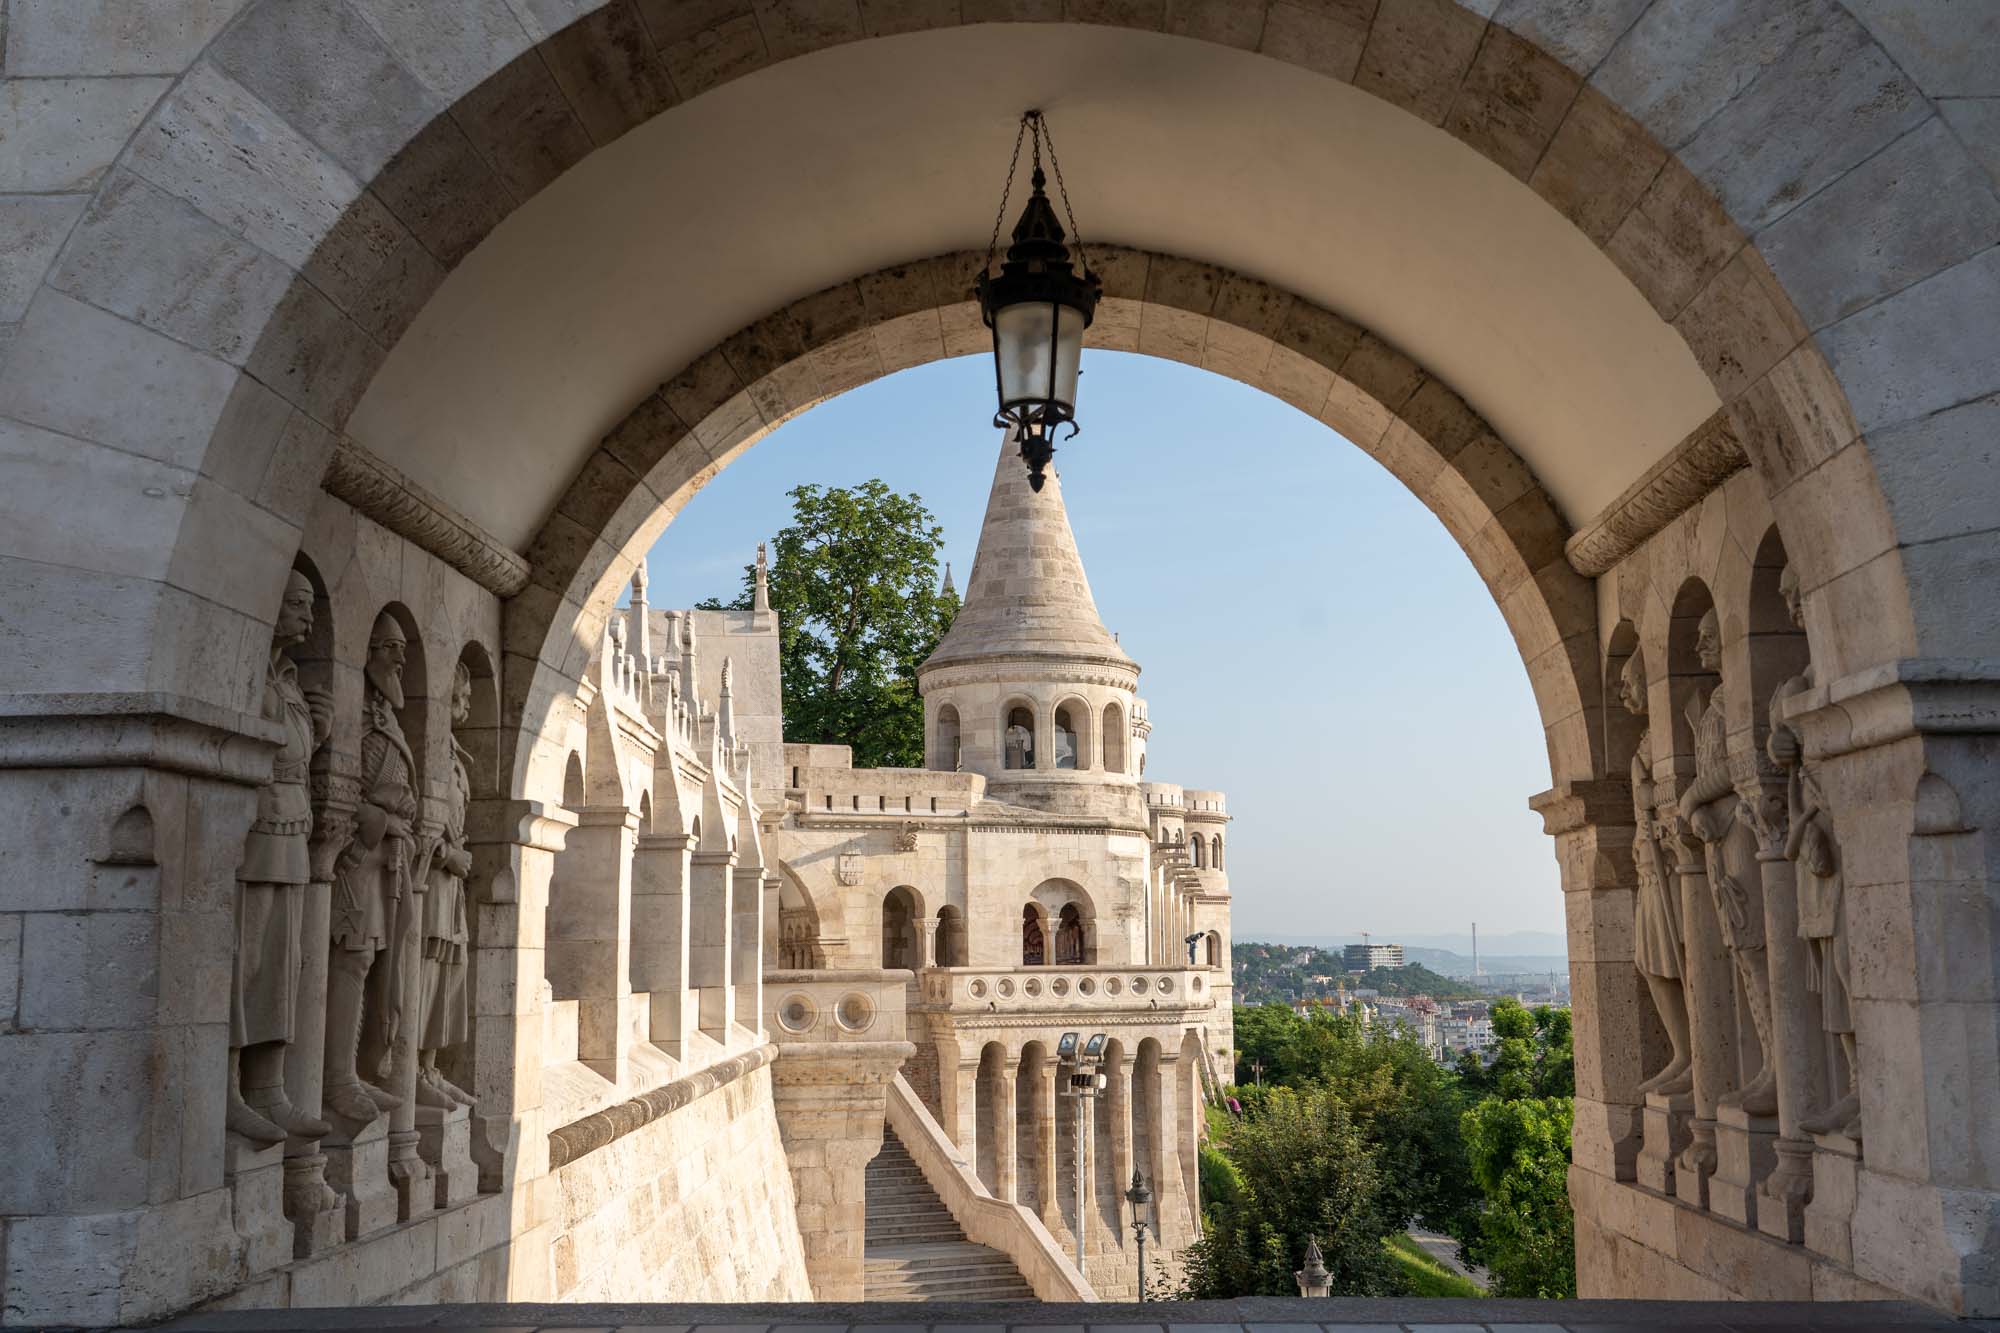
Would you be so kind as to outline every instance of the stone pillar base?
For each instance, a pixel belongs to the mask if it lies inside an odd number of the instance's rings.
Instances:
[[[1676,1186],[1675,1160],[1691,1141],[1692,1097],[1686,1093],[1671,1095],[1647,1094],[1642,1113],[1642,1145],[1636,1161],[1636,1180],[1642,1186],[1663,1194],[1674,1195]]]
[[[1800,1244],[1804,1239],[1804,1214],[1814,1189],[1813,1166],[1814,1148],[1810,1142],[1780,1138],[1775,1141],[1776,1163],[1774,1168],[1758,1187],[1757,1226],[1764,1233],[1789,1244]]]
[[[388,1153],[390,1181],[397,1201],[397,1221],[404,1222],[419,1220],[436,1210],[433,1170],[419,1153],[420,1132],[413,1128],[405,1130],[391,1129],[388,1136]]]
[[[1716,1121],[1690,1117],[1690,1146],[1675,1162],[1674,1181],[1675,1197],[1692,1207],[1707,1210],[1710,1205],[1710,1181],[1716,1166]]]
[[[233,1134],[226,1135],[226,1167],[234,1227],[244,1244],[247,1276],[255,1277],[293,1260],[293,1227],[283,1210],[284,1164],[282,1144],[262,1149]]]
[[[1861,1144],[1841,1133],[1814,1135],[1815,1150],[1812,1157],[1813,1193],[1803,1212],[1803,1243],[1810,1249],[1848,1268],[1853,1266],[1851,1226],[1858,1196],[1858,1175],[1862,1152]]]
[[[1738,1106],[1718,1107],[1715,1132],[1717,1167],[1709,1186],[1709,1209],[1748,1228],[1757,1226],[1757,1202],[1759,1187],[1776,1165],[1777,1118],[1751,1115]]]
[[[379,1116],[347,1140],[331,1138],[322,1140],[322,1150],[327,1158],[326,1176],[330,1184],[346,1198],[345,1238],[352,1241],[392,1225],[397,1221],[398,1197],[390,1182],[388,1167],[388,1131],[386,1118]]]
[[[344,1203],[326,1180],[327,1157],[321,1152],[287,1154],[284,1162],[286,1211],[293,1224],[293,1258],[302,1259],[321,1254],[342,1243],[345,1229]]]
[[[419,1107],[416,1114],[420,1156],[430,1166],[435,1188],[434,1206],[441,1210],[451,1208],[470,1200],[479,1192],[479,1170],[472,1157],[470,1110],[460,1105],[449,1110],[427,1107]]]

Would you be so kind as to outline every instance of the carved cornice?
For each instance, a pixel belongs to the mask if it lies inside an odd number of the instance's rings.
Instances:
[[[6,715],[0,717],[0,769],[41,768],[133,767],[165,770],[250,786],[268,783],[283,733],[278,724],[182,696],[157,693],[14,695],[5,698]]]
[[[1718,410],[1566,542],[1565,551],[1571,566],[1587,578],[1602,575],[1646,541],[1699,502],[1734,473],[1748,465],[1747,453],[1723,411]]]
[[[551,1172],[707,1095],[711,1092],[770,1064],[777,1054],[777,1046],[768,1043],[717,1062],[694,1073],[548,1132],[549,1168]]]
[[[377,523],[444,561],[479,585],[501,597],[511,597],[527,586],[529,562],[489,533],[358,444],[343,438],[334,450],[321,483],[323,489]]]

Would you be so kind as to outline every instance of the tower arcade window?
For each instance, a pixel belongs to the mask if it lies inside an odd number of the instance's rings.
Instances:
[[[937,715],[935,752],[936,766],[944,771],[959,771],[962,765],[961,746],[961,731],[959,715],[954,706],[947,704],[940,708]]]
[[[1042,912],[1035,903],[1024,905],[1022,921],[1022,962],[1024,966],[1041,966],[1047,962],[1046,934],[1044,927]]]
[[[1076,904],[1072,903],[1063,906],[1059,914],[1056,935],[1055,962],[1059,965],[1082,965],[1085,961],[1085,934],[1081,914]]]
[[[914,968],[918,966],[917,910],[913,895],[908,888],[900,886],[891,890],[884,898],[882,912],[882,966],[886,969]]]
[[[1008,710],[1003,738],[1003,767],[1010,770],[1034,768],[1036,763],[1035,724],[1033,712],[1026,706],[1017,705]]]
[[[1127,765],[1125,740],[1127,727],[1123,711],[1117,703],[1110,703],[1105,706],[1102,724],[1101,760],[1104,772],[1124,774]]]
[[[1060,770],[1074,770],[1088,765],[1080,744],[1087,721],[1085,710],[1076,702],[1065,702],[1056,709],[1054,717],[1055,725],[1055,767]]]

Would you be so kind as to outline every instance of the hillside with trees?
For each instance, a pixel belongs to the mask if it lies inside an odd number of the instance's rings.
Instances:
[[[1427,995],[1440,1000],[1477,998],[1481,992],[1416,963],[1394,969],[1375,969],[1360,973],[1347,973],[1342,954],[1337,950],[1238,941],[1232,945],[1234,994],[1239,1005],[1284,1004],[1332,998],[1343,984],[1349,993],[1365,988],[1387,996]]]

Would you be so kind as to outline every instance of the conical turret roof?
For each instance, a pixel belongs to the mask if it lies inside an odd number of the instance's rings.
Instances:
[[[948,632],[924,665],[925,670],[962,662],[1011,657],[1066,657],[1107,661],[1138,670],[1099,617],[1065,509],[1060,478],[1052,467],[1041,491],[1031,489],[1014,434],[1004,435],[973,567],[962,604]]]

